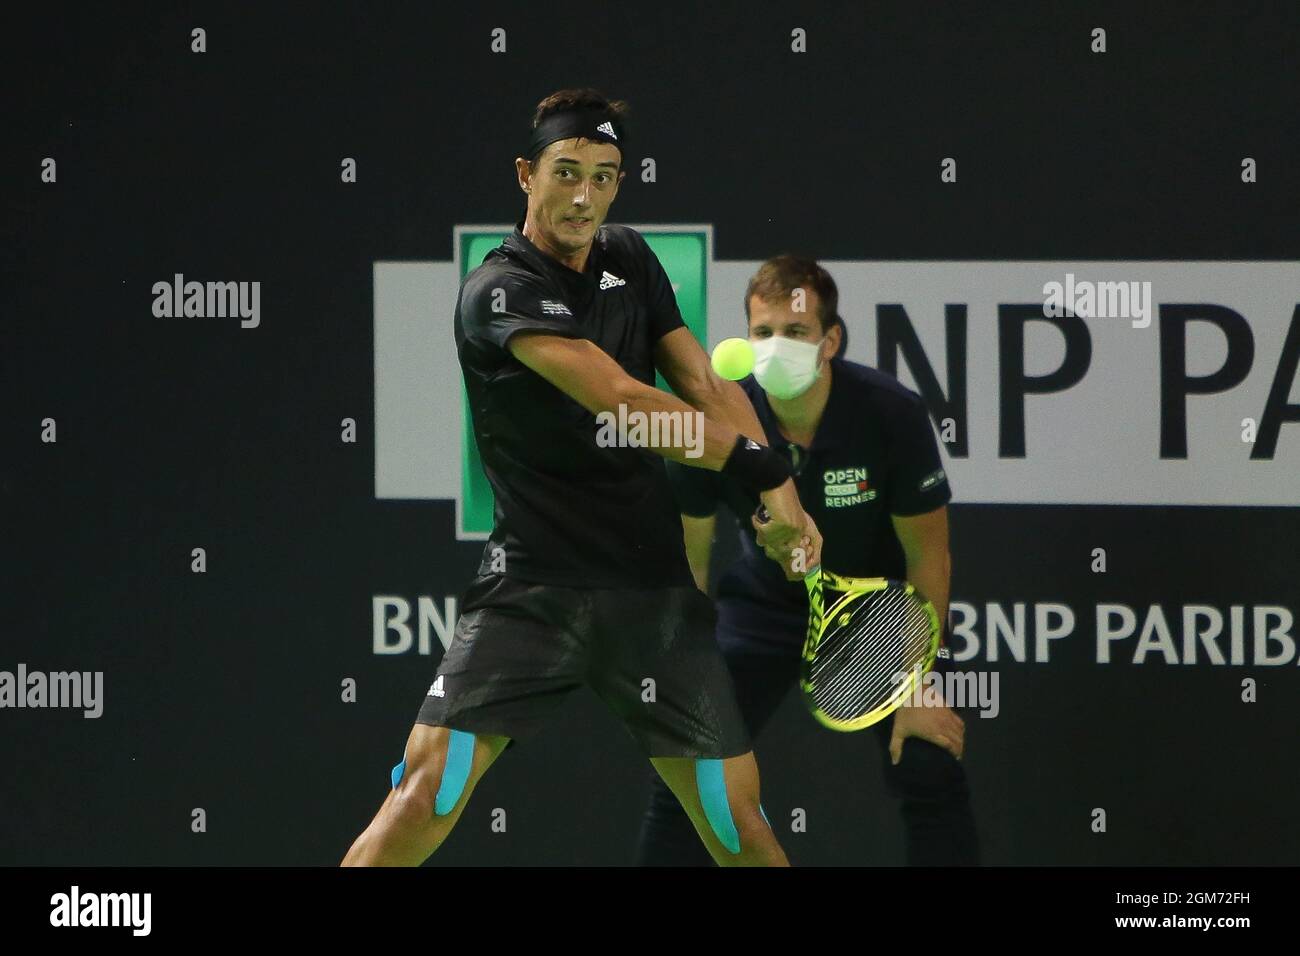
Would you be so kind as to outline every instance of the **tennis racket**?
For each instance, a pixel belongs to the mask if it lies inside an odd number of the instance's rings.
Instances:
[[[818,723],[837,731],[858,731],[885,719],[913,693],[923,676],[935,663],[942,630],[935,608],[909,582],[880,578],[849,578],[826,570],[819,565],[804,574],[809,597],[808,627],[802,653],[800,686],[807,706]],[[757,517],[761,524],[771,519],[761,505]]]

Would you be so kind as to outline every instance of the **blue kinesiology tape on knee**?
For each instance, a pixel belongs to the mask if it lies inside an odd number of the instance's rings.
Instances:
[[[405,754],[403,758],[397,765],[392,768],[391,775],[391,785],[393,789],[397,788],[404,776],[406,765]]]
[[[462,795],[471,771],[475,740],[475,734],[455,730],[451,730],[441,783],[435,799],[435,814],[446,815],[452,811]]]
[[[706,818],[718,839],[733,854],[740,853],[740,841],[731,812],[726,787],[723,761],[719,759],[697,759],[695,763],[697,787]]]

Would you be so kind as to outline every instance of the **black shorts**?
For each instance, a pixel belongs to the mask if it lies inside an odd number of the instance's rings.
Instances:
[[[464,593],[454,635],[420,709],[416,722],[474,733],[500,735],[524,742],[536,733],[562,700],[584,683],[609,705],[646,754],[653,757],[727,758],[747,753],[752,748],[727,667],[714,638],[716,615],[711,601],[694,587],[647,589],[587,589],[526,582],[500,575],[477,576]]]

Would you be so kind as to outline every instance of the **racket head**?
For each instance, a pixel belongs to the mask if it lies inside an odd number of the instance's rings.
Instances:
[[[815,567],[804,579],[809,593],[809,621],[801,661],[800,685],[804,701],[815,720],[832,730],[848,732],[864,729],[886,718],[911,695],[935,661],[942,631],[935,607],[910,583],[884,578],[848,578]]]

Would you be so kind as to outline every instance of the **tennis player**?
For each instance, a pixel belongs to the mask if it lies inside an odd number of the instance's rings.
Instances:
[[[495,523],[476,576],[463,595],[455,633],[421,707],[383,807],[345,856],[344,865],[420,865],[455,826],[480,777],[507,746],[532,736],[570,692],[586,683],[610,706],[680,804],[706,855],[723,865],[788,865],[760,807],[758,770],[714,632],[717,614],[693,583],[664,459],[726,474],[765,503],[778,524],[764,541],[796,581],[795,550],[819,553],[821,535],[800,506],[786,459],[757,441],[764,433],[743,390],[713,374],[708,357],[681,319],[669,279],[641,234],[604,221],[626,172],[625,104],[588,89],[557,92],[538,104],[526,153],[515,161],[519,186],[527,196],[526,218],[462,282],[455,315],[455,337],[482,463],[495,495]],[[681,423],[651,448],[634,430],[638,415]],[[612,443],[606,415],[629,424]],[[657,367],[678,397],[654,387]]]
[[[781,255],[764,263],[750,281],[745,297],[750,339],[755,351],[755,374],[743,382],[764,429],[768,445],[789,458],[802,502],[824,534],[823,565],[843,576],[900,578],[912,582],[934,605],[941,621],[947,621],[950,570],[946,505],[952,496],[926,410],[919,396],[882,372],[841,359],[845,332],[838,315],[838,290],[831,276],[813,260]],[[669,466],[687,538],[687,552],[699,588],[706,589],[716,510],[725,503],[741,520],[742,555],[720,579],[717,595],[718,639],[730,669],[749,733],[755,738],[797,680],[809,608],[804,584],[788,582],[754,539],[751,518],[760,502],[725,474]],[[913,865],[977,864],[978,845],[961,758],[964,744],[964,721],[948,707],[904,707],[871,729],[880,748],[888,790],[901,798],[908,862]],[[708,857],[691,844],[689,822],[657,781],[643,823],[638,854],[641,865],[709,865]]]

